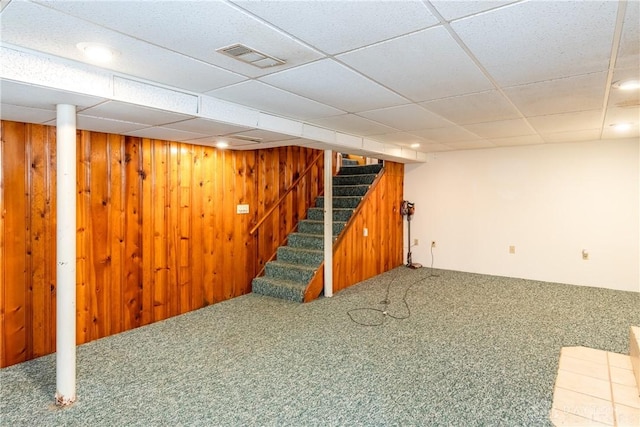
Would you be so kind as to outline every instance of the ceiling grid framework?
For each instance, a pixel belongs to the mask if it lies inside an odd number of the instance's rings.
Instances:
[[[160,2],[138,1],[97,2],[93,1],[2,0],[0,16],[0,38],[3,62],[0,66],[0,116],[4,119],[54,125],[56,102],[78,105],[78,126],[91,130],[212,145],[224,138],[233,150],[296,144],[348,151],[406,162],[424,161],[429,152],[590,140],[640,137],[640,91],[611,87],[618,81],[640,78],[640,1],[500,1],[396,0],[292,1],[216,0]],[[239,43],[285,63],[262,68],[235,59],[216,51]],[[94,42],[109,46],[117,52],[112,63],[96,64],[83,57],[77,44]],[[615,131],[613,124],[628,124],[627,132]]]

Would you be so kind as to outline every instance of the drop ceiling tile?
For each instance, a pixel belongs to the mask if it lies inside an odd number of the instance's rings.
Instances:
[[[88,116],[83,114],[78,114],[76,124],[77,128],[80,129],[113,134],[125,134],[125,133],[143,129],[148,127],[147,125],[125,121],[107,119],[99,117]]]
[[[529,127],[524,119],[512,119],[510,120],[505,120],[482,123],[471,124],[463,126],[467,130],[481,137],[490,139],[495,138],[512,137],[516,136],[531,135],[536,133]]]
[[[353,114],[343,114],[336,116],[328,117],[317,119],[308,119],[309,122],[317,125],[343,132],[356,135],[365,136],[377,134],[397,132],[398,130],[372,121]]]
[[[629,123],[636,124],[640,121],[640,106],[636,106],[630,107],[626,107],[622,108],[618,107],[614,107],[607,109],[605,121],[605,126],[607,126],[616,123],[625,122]]]
[[[399,144],[407,146],[414,143],[421,143],[419,144],[429,143],[423,138],[421,138],[409,133],[403,132],[398,132],[394,133],[378,135],[374,135],[369,137],[370,139],[381,142],[395,144]]]
[[[634,67],[637,71],[640,67],[640,37],[640,2],[636,1],[628,1],[626,4],[626,12],[623,24],[620,44],[616,61],[616,67]]]
[[[600,139],[601,132],[600,127],[596,129],[588,129],[575,131],[563,132],[559,132],[547,134],[543,135],[543,138],[546,143],[559,143],[570,142],[593,141]]]
[[[160,127],[151,127],[123,133],[126,135],[145,138],[156,139],[171,141],[179,141],[192,140],[198,138],[202,138],[206,136],[201,134]]]
[[[576,2],[522,2],[453,22],[452,27],[477,58],[500,85],[509,86],[606,70],[608,68],[617,12],[617,2],[600,1]]]
[[[110,119],[140,123],[153,126],[171,123],[188,119],[193,117],[187,115],[157,110],[146,107],[114,101],[109,101],[99,105],[83,110],[83,114],[98,117],[105,117]]]
[[[301,120],[339,115],[345,112],[340,110],[268,85],[257,81],[252,80],[212,91],[206,93],[209,95],[221,99],[282,116]]]
[[[466,141],[476,141],[484,139],[459,126],[448,126],[450,127],[432,129],[413,131],[411,133],[422,138],[439,143],[446,143]]]
[[[460,0],[456,1],[446,0],[431,0],[429,1],[446,20],[450,21],[482,12],[497,8],[514,2],[514,0],[506,1],[493,1],[485,0],[481,1],[473,0]]]
[[[493,138],[489,140],[489,141],[496,146],[509,146],[528,145],[532,145],[541,144],[545,142],[543,138],[538,135],[527,135],[523,136],[520,136],[504,138]]]
[[[127,8],[130,2],[47,2],[47,8],[28,2],[11,2],[2,15],[2,41],[81,62],[87,62],[75,44],[82,42],[98,42],[108,45],[117,50],[118,54],[111,63],[102,67],[152,81],[188,90],[203,91],[243,81],[246,77],[215,66],[157,46],[126,35],[91,23],[53,10],[49,7],[65,8],[66,7],[87,9],[87,13],[95,7],[98,15],[103,8],[111,8],[117,11],[121,5]],[[137,19],[145,16],[120,11],[121,19]],[[162,28],[165,33],[173,33]],[[23,24],[29,22],[28,28]],[[157,4],[152,2],[144,4]]]
[[[427,144],[422,144],[417,150],[423,153],[442,152],[449,151],[453,151],[454,149],[444,144],[434,143],[431,143]]]
[[[105,101],[106,99],[87,95],[76,94],[48,88],[4,80],[0,81],[0,95],[2,99],[2,103],[28,107],[39,109],[55,111],[57,104],[66,104],[75,105],[78,111]]]
[[[353,71],[329,59],[325,59],[293,69],[263,77],[259,79],[277,87],[348,112],[357,112],[407,103],[404,99],[385,88],[367,79]]]
[[[240,6],[256,14],[265,20],[328,54],[336,54],[419,30],[436,24],[439,22],[420,1],[410,1],[317,1],[313,2],[291,1],[286,2],[274,1],[233,1]]]
[[[492,85],[468,56],[443,27],[435,27],[430,29],[341,55],[337,58],[357,70],[391,89],[416,102],[430,100],[492,89]]]
[[[43,124],[56,119],[56,112],[48,109],[43,109],[2,103],[0,106],[0,116],[2,120],[17,121],[21,122]],[[2,99],[3,103],[4,99]]]
[[[575,112],[533,117],[528,118],[529,123],[533,126],[538,133],[543,135],[554,133],[584,130],[599,128],[602,123],[602,114],[601,110],[591,110],[589,111]]]
[[[607,81],[607,71],[588,74],[511,87],[503,89],[505,93],[525,116],[534,116],[595,109],[602,107]]]
[[[149,1],[133,2],[50,2],[49,6],[86,20],[131,36],[135,38],[185,55],[247,76],[256,77],[318,59],[322,55],[298,42],[289,35],[277,30],[231,4],[219,1],[197,1],[187,2],[171,1],[153,2]],[[286,61],[285,65],[264,69],[253,66],[220,53],[215,50],[239,43]]]
[[[366,118],[403,131],[409,131],[421,129],[426,129],[450,126],[450,122],[435,114],[415,104],[405,105],[368,111],[358,113],[358,115]]]
[[[421,103],[423,107],[459,125],[509,119],[515,119],[520,117],[517,110],[496,90],[489,91],[447,98]]]
[[[487,148],[493,148],[496,146],[492,142],[485,140],[481,140],[477,141],[466,141],[452,142],[445,144],[449,147],[456,150],[484,149]]]
[[[212,120],[200,118],[194,118],[178,122],[167,124],[163,127],[179,130],[209,135],[224,135],[251,130],[251,128],[233,125]]]

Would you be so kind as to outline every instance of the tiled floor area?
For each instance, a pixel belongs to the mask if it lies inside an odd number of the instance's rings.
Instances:
[[[619,426],[640,427],[640,402],[639,391],[635,379],[630,356],[583,347],[564,347],[561,352],[558,373],[555,384],[553,404],[550,418],[555,426]]]

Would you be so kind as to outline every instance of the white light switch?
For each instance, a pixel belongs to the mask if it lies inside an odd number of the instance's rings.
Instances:
[[[238,204],[237,207],[237,214],[248,214],[249,212],[249,205],[247,204]]]

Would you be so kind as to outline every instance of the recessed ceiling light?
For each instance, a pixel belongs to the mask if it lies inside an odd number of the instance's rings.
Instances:
[[[78,49],[81,50],[88,59],[94,62],[98,62],[103,63],[111,61],[116,55],[117,51],[106,45],[101,44],[97,43],[83,43],[85,42],[77,44]]]
[[[614,124],[610,125],[615,131],[620,132],[625,132],[631,129],[632,125],[631,123],[620,123],[618,124]]]
[[[412,143],[410,146],[410,148],[418,148],[420,147],[420,143]]]
[[[228,147],[230,145],[227,142],[223,141],[219,141],[216,145],[217,148],[219,148],[223,149]]]
[[[625,80],[619,81],[613,84],[613,87],[618,89],[625,90],[633,90],[640,89],[640,80],[636,79],[629,79]]]

